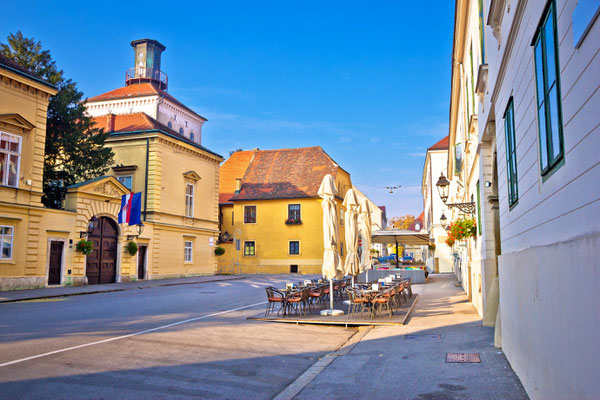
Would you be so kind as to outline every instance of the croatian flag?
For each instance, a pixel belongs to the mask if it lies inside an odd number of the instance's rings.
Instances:
[[[130,193],[122,196],[121,202],[121,206],[120,211],[118,215],[118,223],[122,224],[135,225],[141,225],[141,192],[139,193]]]

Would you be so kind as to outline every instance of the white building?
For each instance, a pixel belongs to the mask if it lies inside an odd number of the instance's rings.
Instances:
[[[424,203],[424,213],[423,228],[429,233],[430,241],[435,244],[435,248],[427,252],[426,265],[430,271],[437,273],[445,273],[453,271],[453,260],[452,249],[445,244],[447,231],[441,225],[440,220],[443,214],[448,215],[448,209],[441,200],[435,185],[441,173],[447,175],[448,143],[448,138],[447,136],[427,149],[425,162],[423,170],[422,191]]]
[[[496,238],[501,245],[501,254],[498,259],[502,348],[531,398],[597,398],[600,393],[600,310],[600,154],[600,24],[597,17],[600,12],[600,2],[592,0],[485,0],[482,15],[486,24],[485,33],[487,68],[479,68],[478,89],[484,107],[479,113],[479,141],[493,143],[497,154],[497,182],[500,229]]]
[[[143,112],[155,120],[197,144],[201,144],[201,130],[206,119],[199,115],[167,93],[168,81],[167,75],[161,71],[161,54],[166,48],[157,41],[149,39],[143,39],[130,42],[136,53],[136,63],[133,68],[128,70],[126,74],[126,86],[108,92],[88,99],[86,105],[87,113],[93,117],[101,116],[109,114],[130,114]]]

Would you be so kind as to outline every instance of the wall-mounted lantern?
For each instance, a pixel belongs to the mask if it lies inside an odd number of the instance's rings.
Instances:
[[[80,231],[80,238],[86,238],[92,233],[95,228],[98,221],[98,220],[94,215],[90,220],[86,231]]]
[[[450,183],[447,179],[442,172],[436,184],[441,199],[448,208],[457,208],[461,211],[466,214],[474,214],[476,207],[475,202],[459,203],[447,203],[448,197],[448,192]]]

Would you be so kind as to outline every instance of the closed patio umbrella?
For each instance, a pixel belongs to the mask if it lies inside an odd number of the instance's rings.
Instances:
[[[371,232],[372,234],[371,209],[368,201],[365,197],[360,204],[359,213],[359,232],[362,239],[362,246],[361,265],[360,272],[367,271],[366,279],[368,282],[368,270],[372,268],[371,253]]]
[[[329,173],[324,177],[317,194],[322,198],[323,220],[323,232],[324,248],[322,274],[324,278],[329,279],[330,283],[330,309],[321,311],[321,315],[338,315],[343,314],[343,311],[333,309],[333,280],[334,278],[343,276],[338,252],[339,238],[339,233],[338,216],[335,198],[337,191],[334,179]]]
[[[346,193],[343,204],[346,209],[345,218],[345,238],[347,254],[346,257],[343,270],[345,275],[349,275],[353,277],[360,273],[360,260],[358,254],[358,224],[359,204],[354,189],[349,189]]]

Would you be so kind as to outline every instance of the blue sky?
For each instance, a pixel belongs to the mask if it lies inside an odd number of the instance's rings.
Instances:
[[[34,37],[50,50],[59,67],[90,97],[124,85],[125,70],[133,66],[133,51],[129,44],[132,39],[154,38],[166,46],[161,68],[169,75],[169,92],[208,119],[203,128],[203,144],[226,157],[232,149],[297,147],[319,145],[350,174],[354,183],[375,202],[388,208],[388,217],[409,213],[417,215],[423,210],[420,183],[426,148],[448,134],[448,112],[454,2],[362,1],[302,1],[134,2],[27,2],[27,18],[5,18],[0,28],[0,39],[4,43],[7,35],[20,29],[27,37]],[[5,15],[21,15],[23,3],[13,1],[3,5]],[[401,189],[390,194],[383,186],[402,185]]]

